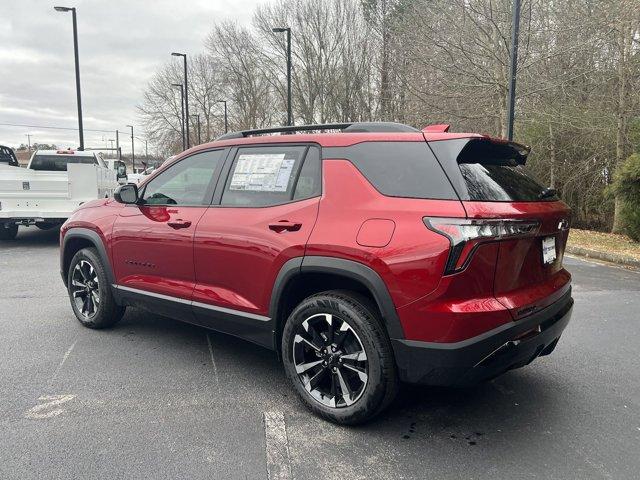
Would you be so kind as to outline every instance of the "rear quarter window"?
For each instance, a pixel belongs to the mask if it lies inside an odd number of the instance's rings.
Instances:
[[[343,158],[349,160],[382,195],[395,197],[430,199],[458,200],[457,195],[440,165],[425,142],[366,142],[347,147],[335,147],[322,149],[324,158]]]

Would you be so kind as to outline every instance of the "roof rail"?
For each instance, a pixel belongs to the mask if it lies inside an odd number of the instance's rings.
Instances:
[[[364,132],[419,132],[419,130],[403,124],[392,122],[355,122],[351,123],[333,123],[274,127],[248,130],[226,133],[216,139],[216,141],[222,140],[242,138],[250,136],[278,133],[288,133],[329,130],[338,130],[349,133]]]

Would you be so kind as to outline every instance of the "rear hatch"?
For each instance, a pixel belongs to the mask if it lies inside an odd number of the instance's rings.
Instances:
[[[554,191],[541,185],[527,171],[525,165],[528,148],[515,143],[484,137],[435,141],[429,143],[461,199],[467,215],[463,245],[451,251],[458,255],[451,267],[451,272],[462,270],[478,245],[494,241],[499,246],[494,275],[494,297],[518,319],[540,310],[562,297],[570,289],[570,276],[562,264],[568,233],[570,211],[566,204],[559,200]],[[438,228],[452,228],[446,225]]]

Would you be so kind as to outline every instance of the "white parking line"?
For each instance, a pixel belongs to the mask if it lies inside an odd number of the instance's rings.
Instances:
[[[77,337],[76,339],[67,350],[63,356],[62,360],[61,360],[53,374],[51,378],[51,382],[55,379],[61,368],[71,353],[75,346],[77,342]]]
[[[48,419],[59,415],[65,412],[65,410],[61,408],[54,408],[75,398],[77,396],[68,394],[66,395],[45,395],[38,398],[39,402],[44,402],[31,408],[24,414],[25,418],[32,419]]]
[[[268,480],[289,480],[293,478],[291,471],[288,442],[286,430],[286,426],[283,412],[277,411],[272,411],[263,413],[266,444],[266,463]]]
[[[218,373],[211,342],[209,335],[209,332],[206,332],[206,336],[210,355],[213,368],[214,372],[216,386],[220,385],[219,384]]]

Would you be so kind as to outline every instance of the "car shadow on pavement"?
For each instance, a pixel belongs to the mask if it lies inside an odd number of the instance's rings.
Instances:
[[[17,237],[13,240],[7,241],[0,241],[0,248],[4,249],[5,248],[26,247],[33,248],[48,248],[59,245],[59,240],[60,230],[58,227],[47,230],[41,230],[35,226],[23,227],[25,226],[19,226]]]
[[[571,396],[571,386],[558,384],[553,375],[544,375],[545,367],[529,367],[509,372],[494,380],[469,388],[449,388],[402,385],[395,401],[383,414],[364,425],[353,428],[364,433],[388,437],[390,430],[402,441],[425,441],[433,436],[470,446],[479,445],[490,437],[512,442],[524,439],[522,425],[540,432],[552,427],[553,422],[562,417],[562,409],[567,407],[566,398]],[[216,365],[220,389],[245,392],[256,400],[258,404],[273,405],[274,398],[280,398],[288,412],[303,421],[305,415],[312,416],[295,396],[284,373],[282,366],[273,352],[232,336],[133,309],[116,329],[134,330],[139,335],[171,335],[166,340],[166,348],[194,349],[193,342],[176,341],[175,335],[186,338],[201,337],[203,344],[211,343],[211,354]],[[344,428],[331,425],[326,428]],[[208,347],[200,345],[201,350]]]

